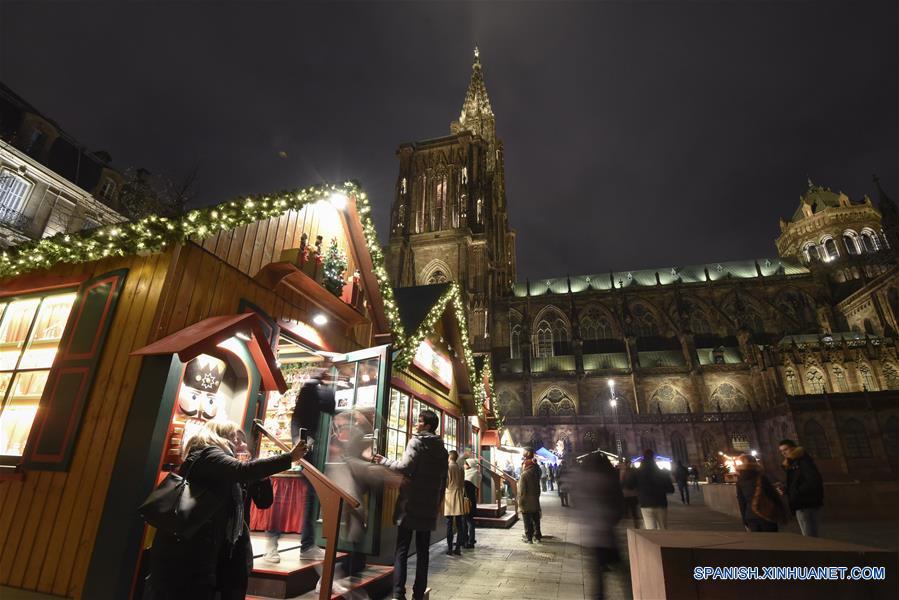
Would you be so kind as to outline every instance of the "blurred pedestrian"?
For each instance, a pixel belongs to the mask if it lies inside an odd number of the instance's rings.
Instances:
[[[640,466],[632,471],[628,478],[626,486],[636,490],[645,528],[662,530],[667,528],[667,494],[675,491],[669,474],[661,469],[656,465],[654,451],[645,448]]]
[[[622,456],[619,464],[620,476],[620,482],[622,486],[623,497],[624,517],[630,516],[632,520],[634,529],[639,529],[639,520],[640,522],[637,490],[626,487],[625,483],[633,470],[630,459]]]
[[[464,458],[465,470],[464,472],[465,480],[464,484],[466,497],[468,500],[468,511],[465,518],[466,530],[465,535],[466,543],[465,547],[470,549],[474,547],[476,543],[475,524],[474,520],[477,508],[478,491],[480,487],[481,475],[476,458],[471,457]]]
[[[547,467],[545,463],[540,462],[538,464],[540,471],[540,477],[541,491],[546,493],[547,489],[548,475],[548,471]]]
[[[570,507],[569,498],[570,485],[569,478],[569,468],[567,464],[563,463],[559,466],[556,477],[558,492],[562,507]]]
[[[523,539],[526,543],[541,542],[542,534],[540,527],[541,512],[540,499],[540,471],[533,457],[533,451],[526,451],[518,484],[518,508],[524,522],[525,533]]]
[[[681,499],[682,504],[690,504],[688,481],[688,471],[682,461],[678,460],[677,465],[674,471],[674,476]]]
[[[690,465],[689,470],[690,478],[693,484],[694,491],[699,491],[699,469],[694,465]]]
[[[742,519],[747,531],[758,532],[778,532],[778,523],[783,517],[781,500],[779,495],[754,456],[744,454],[737,458],[736,468],[738,475],[736,486],[737,497]]]
[[[555,476],[556,466],[551,464],[548,467],[548,485],[549,491],[554,491]]]
[[[613,564],[620,562],[620,558],[615,537],[615,528],[623,513],[623,498],[619,475],[606,456],[600,453],[589,454],[573,476],[576,482],[572,491],[574,498],[575,517],[585,546],[591,549],[595,563],[595,588],[593,598],[604,599],[603,580],[603,571]]]
[[[448,453],[448,470],[446,487],[444,493],[444,514],[446,522],[447,555],[461,555],[461,547],[466,544],[464,518],[465,513],[464,472],[458,463],[458,453],[454,449]],[[454,543],[454,531],[455,533],[455,546]]]

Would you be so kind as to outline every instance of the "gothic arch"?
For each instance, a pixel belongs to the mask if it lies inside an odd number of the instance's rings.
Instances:
[[[648,409],[650,414],[661,413],[682,413],[687,412],[688,402],[687,398],[674,386],[669,383],[664,383],[654,390],[650,397]]]
[[[705,459],[716,457],[719,450],[715,437],[708,431],[703,431],[700,438],[703,457]]]
[[[550,387],[536,403],[534,414],[540,416],[575,416],[577,411],[577,404],[568,394],[557,387]]]
[[[420,281],[422,285],[447,282],[455,280],[452,270],[445,261],[438,259],[432,259],[421,272]],[[442,278],[442,281],[436,280]]]
[[[709,399],[710,403],[709,410],[718,410],[720,405],[721,412],[738,412],[747,410],[747,405],[748,401],[747,397],[740,387],[731,382],[727,381],[717,385],[710,395]]]
[[[532,345],[535,357],[541,358],[567,354],[570,340],[571,324],[564,311],[553,305],[547,305],[540,310],[535,318],[532,333],[533,338]]]
[[[629,310],[632,320],[631,327],[634,333],[640,337],[651,337],[663,335],[663,324],[667,321],[670,326],[670,319],[663,319],[659,310],[652,304],[646,300],[640,299],[629,303]]]
[[[859,381],[863,390],[872,391],[877,391],[880,389],[873,371],[870,365],[866,363],[860,363],[857,367]]]
[[[622,337],[620,325],[610,310],[603,305],[598,303],[591,303],[583,308],[580,312],[581,335],[584,340],[591,339],[619,339]],[[592,325],[599,336],[594,338],[588,337],[587,329],[585,329],[587,323]]]
[[[859,420],[855,418],[850,418],[843,422],[840,428],[840,432],[846,454],[846,458],[868,458],[872,457],[872,452],[867,430],[864,424]]]
[[[735,290],[725,301],[720,311],[729,321],[738,327],[745,325],[751,332],[759,334],[766,332],[766,324],[770,318],[772,311],[770,304],[766,306],[758,298],[747,292],[741,290],[738,296]],[[738,311],[738,305],[742,305],[742,309]]]
[[[671,449],[672,458],[676,461],[680,461],[687,465],[688,462],[688,453],[685,439],[683,435],[677,431],[673,431],[670,436]]]
[[[521,346],[522,336],[524,331],[522,322],[523,318],[521,314],[514,310],[510,310],[508,315],[509,319],[509,332],[510,358],[514,359],[521,358]]]

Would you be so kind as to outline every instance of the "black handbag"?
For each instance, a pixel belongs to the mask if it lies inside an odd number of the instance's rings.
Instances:
[[[214,514],[224,503],[224,498],[213,491],[196,483],[191,484],[188,480],[190,472],[195,464],[196,459],[183,477],[172,471],[166,477],[138,508],[138,513],[147,523],[160,531],[172,534],[181,539],[188,540],[204,525],[211,519]]]

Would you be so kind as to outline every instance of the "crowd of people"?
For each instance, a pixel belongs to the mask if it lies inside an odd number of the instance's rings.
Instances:
[[[318,434],[312,427],[306,439],[300,439],[300,425],[317,423],[322,412],[334,413],[334,401],[319,380],[311,380],[299,397],[293,449],[285,454],[250,460],[245,435],[234,422],[211,421],[187,443],[179,472],[184,479],[221,499],[197,533],[188,540],[163,530],[156,533],[144,597],[153,600],[244,598],[253,561],[247,518],[251,501],[264,510],[274,502],[270,476],[286,470],[306,454],[308,438]],[[525,449],[519,473],[508,463],[503,471],[517,479],[516,507],[524,525],[523,543],[543,543],[541,494],[556,491],[563,507],[571,507],[585,546],[594,557],[597,597],[602,598],[602,573],[620,560],[614,529],[622,519],[629,519],[634,528],[667,529],[668,495],[678,491],[682,504],[690,504],[690,479],[697,487],[698,471],[679,462],[670,472],[658,467],[653,450],[645,449],[637,467],[624,457],[615,468],[604,453],[588,453],[578,464],[542,465],[532,449]],[[440,417],[432,411],[422,410],[402,457],[393,460],[359,448],[353,459],[386,473],[393,472],[403,477],[393,519],[398,531],[394,557],[393,598],[406,599],[407,564],[413,538],[418,552],[411,598],[424,598],[427,588],[431,536],[441,515],[445,518],[447,555],[457,556],[476,546],[475,513],[482,474],[476,456],[447,450],[437,431]],[[775,532],[794,513],[803,535],[817,537],[824,492],[823,481],[811,456],[791,439],[780,441],[785,483],[773,482],[753,455],[743,454],[737,461],[736,495],[745,530],[755,532]],[[314,491],[309,485],[301,535],[301,558],[321,557],[322,551],[315,546],[310,507]],[[350,553],[344,561],[343,576],[359,571],[365,559]],[[270,532],[264,560],[278,562],[277,532]]]

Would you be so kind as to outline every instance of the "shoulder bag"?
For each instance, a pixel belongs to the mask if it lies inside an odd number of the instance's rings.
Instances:
[[[204,525],[211,519],[214,514],[224,503],[224,497],[205,487],[188,481],[189,474],[199,458],[192,463],[183,477],[172,471],[166,477],[138,508],[139,515],[150,525],[163,532],[172,534],[181,539],[190,539]]]

